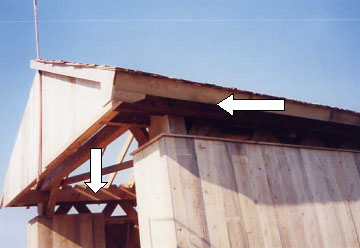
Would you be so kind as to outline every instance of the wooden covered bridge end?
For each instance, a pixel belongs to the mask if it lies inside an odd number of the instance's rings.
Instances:
[[[84,247],[88,248],[139,247],[310,247],[360,247],[360,114],[352,111],[287,99],[285,111],[235,111],[232,117],[216,104],[231,94],[240,99],[280,99],[276,97],[236,89],[172,78],[150,73],[114,67],[83,64],[60,61],[34,60],[30,65],[37,71],[9,164],[0,207],[37,207],[38,215],[28,223],[28,247]],[[103,165],[102,174],[108,183],[96,193],[82,183],[92,178],[90,172],[77,173],[73,172],[90,159],[90,148],[101,148],[104,153],[109,145],[123,136],[123,146],[112,165]],[[132,170],[129,180],[117,186],[115,178],[125,170]],[[101,211],[95,212],[90,205],[104,205]],[[138,143],[137,149],[129,154],[133,141]],[[124,213],[115,215],[117,206]]]

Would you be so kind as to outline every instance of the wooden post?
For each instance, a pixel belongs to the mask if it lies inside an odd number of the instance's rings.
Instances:
[[[186,134],[186,130],[184,117],[170,115],[166,115],[164,116],[151,116],[150,120],[151,124],[149,128],[149,138],[151,139],[157,136],[162,133],[164,133],[171,134],[169,133],[178,134]]]

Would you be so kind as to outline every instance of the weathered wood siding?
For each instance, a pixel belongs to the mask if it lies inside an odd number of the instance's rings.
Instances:
[[[40,99],[39,74],[37,73],[34,79],[25,110],[19,129],[12,153],[6,175],[3,190],[3,205],[6,205],[10,201],[26,187],[36,178],[38,173],[40,140],[39,137],[40,131],[39,127],[40,123]]]
[[[28,222],[28,248],[105,248],[105,233],[104,220],[102,214],[79,214],[77,215],[55,215],[52,219],[42,216],[38,216]]]
[[[112,81],[104,82],[98,82],[75,78],[44,72],[42,78],[43,84],[43,169],[49,164],[79,137],[83,133],[103,115],[108,111],[111,106],[109,103],[111,97],[112,85]]]
[[[135,171],[141,243],[142,247],[297,247],[359,247],[360,225],[360,154],[353,152],[314,149],[295,147],[178,137],[164,136],[135,154]]]
[[[40,78],[39,73],[36,74],[16,140],[8,168],[3,191],[3,205],[5,206],[37,179],[38,173],[44,171],[48,165],[58,157],[97,121],[109,111],[112,105],[109,101],[111,100],[112,86],[113,81],[105,81],[109,76],[105,73],[104,80],[98,82],[58,75],[46,72],[42,72],[42,107],[40,107]],[[42,116],[42,139],[40,136],[40,116]],[[40,144],[42,148],[42,161],[41,166],[39,161],[40,157]]]

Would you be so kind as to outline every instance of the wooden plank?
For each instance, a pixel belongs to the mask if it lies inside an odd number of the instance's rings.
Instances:
[[[342,247],[346,246],[346,244],[340,228],[341,226],[337,217],[337,209],[335,205],[329,204],[325,204],[331,201],[330,193],[327,186],[327,174],[324,173],[324,164],[322,164],[320,160],[320,156],[324,156],[320,152],[316,153],[306,149],[301,149],[301,154],[304,161],[305,170],[308,177],[309,183],[309,187],[312,197],[312,202],[325,203],[321,205],[315,203],[313,207],[318,217],[319,228],[318,235],[322,236],[323,243],[325,247],[330,246],[338,247]]]
[[[130,127],[129,129],[134,136],[134,137],[138,143],[138,145],[139,147],[146,143],[149,139],[149,136],[145,128],[141,127]]]
[[[358,200],[360,197],[360,154],[351,154],[354,156],[351,158],[342,154],[341,161],[346,161],[347,168],[345,177],[347,178],[348,182],[348,190],[344,192],[347,197],[348,202],[353,218],[354,223],[358,236],[358,240],[360,240],[360,201]]]
[[[176,230],[174,220],[174,214],[172,209],[170,183],[167,170],[168,168],[165,156],[161,156],[158,143],[154,143],[141,153],[134,157],[134,163],[135,179],[137,183],[136,187],[137,203],[137,209],[139,221],[141,247],[177,247],[176,236]],[[156,183],[153,182],[156,178]]]
[[[345,171],[351,169],[347,166],[355,166],[351,160],[346,161],[342,161],[342,155],[335,153],[324,153],[324,151],[320,157],[320,161],[323,166],[326,177],[326,181],[330,199],[331,201],[336,202],[336,218],[339,224],[338,229],[342,236],[347,247],[360,247],[360,245],[354,221],[352,212],[347,201],[348,196],[346,188],[352,185],[348,185],[348,177]]]
[[[105,236],[104,219],[101,214],[80,214],[78,215],[55,215],[52,219],[41,216],[36,217],[28,223],[28,228],[29,232],[28,241],[28,247],[31,248],[54,247],[81,248],[105,248]]]
[[[167,157],[168,169],[170,183],[170,187],[172,194],[172,200],[176,229],[182,231],[177,231],[177,239],[178,245],[185,247],[193,246],[198,247],[210,247],[209,233],[205,210],[204,202],[201,187],[201,182],[199,179],[199,171],[194,148],[194,144],[192,140],[182,139],[172,139],[170,138],[163,141],[164,146],[161,147],[161,153],[165,153]],[[181,206],[178,202],[182,202]]]
[[[76,233],[77,237],[75,238],[79,239],[80,237],[80,242],[82,247],[91,247],[95,248],[96,247],[94,244],[94,240],[97,239],[97,233],[94,232],[94,227],[92,224],[93,220],[98,216],[102,216],[100,215],[85,214],[81,214],[78,216],[78,220],[75,220],[75,222],[79,227],[77,228],[81,231]],[[99,237],[104,238],[103,234],[99,232]]]
[[[259,146],[250,146],[246,145],[242,146],[235,146],[232,144],[227,143],[226,145],[231,152],[232,157],[237,156],[241,157],[240,164],[237,164],[233,159],[235,175],[239,191],[237,192],[241,193],[244,186],[243,184],[248,184],[248,193],[247,197],[253,202],[251,204],[254,209],[249,211],[254,211],[259,225],[257,230],[253,230],[253,234],[257,233],[259,240],[255,241],[262,243],[264,247],[278,247],[283,246],[281,234],[278,229],[278,226],[276,212],[273,206],[274,204],[270,191],[268,177],[265,170],[265,164],[263,159],[261,150]],[[241,168],[249,174],[243,174],[238,170],[239,165],[247,168]],[[244,201],[243,195],[239,200]],[[250,233],[249,237],[255,238]],[[247,215],[243,209],[244,215]],[[249,219],[249,216],[245,217]]]
[[[219,158],[215,159],[219,154],[223,147],[215,147],[209,142],[199,140],[195,142],[196,153],[199,169],[199,174],[201,179],[202,193],[203,195],[210,241],[211,246],[218,247],[249,247],[246,231],[243,222],[242,210],[240,204],[237,194],[237,188],[234,170],[232,163],[227,156],[223,159]],[[220,155],[221,157],[230,155],[231,154],[225,153]],[[218,171],[218,165],[224,170]],[[227,204],[222,203],[227,202]]]
[[[128,160],[130,161],[127,161],[119,163],[106,167],[102,169],[102,174],[104,175],[119,171],[120,171],[134,167],[133,166],[133,160]],[[89,179],[90,179],[90,172],[88,173],[84,173],[67,178],[62,180],[61,186],[62,185],[63,186],[75,183]]]
[[[302,204],[302,202],[312,202],[313,198],[309,185],[307,173],[304,166],[302,157],[299,149],[287,149],[285,155],[286,153],[286,161],[285,163],[289,166],[286,168],[290,174],[288,179],[292,183],[290,195],[288,193],[286,198],[290,199],[289,204],[293,205],[291,213],[291,218],[297,220],[294,224],[298,225],[299,229],[303,235],[303,239],[299,246],[303,244],[308,247],[323,247],[324,245],[322,236],[318,234],[320,229],[318,218],[315,209],[309,204]]]
[[[93,247],[96,248],[105,248],[105,228],[104,217],[100,214],[96,215],[95,215],[92,220],[93,228],[93,235],[94,243]]]
[[[127,131],[127,127],[106,126],[98,132],[84,144],[75,152],[69,156],[48,175],[44,180],[40,189],[44,190],[48,189],[56,182],[61,180],[79,166],[88,160],[90,156],[90,148],[96,147],[99,148],[103,148],[113,141],[122,134]]]
[[[130,127],[139,127],[144,128],[148,127],[146,125],[138,124],[129,123],[119,122],[108,121],[106,122],[102,123],[107,125],[122,126],[126,126],[126,125]]]
[[[52,167],[54,163],[54,159],[59,160],[63,152],[74,147],[76,148],[89,137],[81,140],[85,133],[90,133],[90,136],[100,128],[102,127],[104,121],[110,120],[116,113],[109,115],[108,111],[112,110],[113,106],[112,102],[109,103],[111,91],[111,85],[106,83],[86,80],[53,74],[46,72],[42,72],[43,90],[43,151],[44,155],[43,160],[43,170],[48,166]],[[59,123],[61,123],[61,127],[58,128]],[[53,132],[55,128],[58,132]]]
[[[40,108],[40,101],[39,92],[40,82],[39,73],[36,73],[30,92],[29,96],[19,129],[9,163],[5,179],[3,190],[3,205],[6,206],[29,185],[33,183],[38,177],[40,138],[39,128],[40,114],[39,112]]]
[[[292,204],[296,199],[294,186],[291,180],[291,176],[283,149],[279,149],[278,147],[266,147],[263,151],[265,163],[272,166],[266,167],[266,172],[271,179],[269,181],[272,199],[274,199],[275,208],[279,230],[283,246],[286,247],[292,246],[296,247],[300,247],[306,244],[302,243],[305,241],[304,232],[302,221],[302,216],[300,216],[298,221],[296,205],[292,208],[287,207],[287,204]],[[293,220],[297,220],[296,224],[299,225],[299,229],[289,229],[287,227],[295,224]],[[294,218],[288,218],[289,214],[294,215]],[[286,215],[281,213],[288,213]]]
[[[49,193],[49,196],[47,201],[45,201],[45,206],[40,205],[40,209],[41,211],[44,206],[45,208],[45,213],[44,213],[47,217],[51,218],[54,214],[55,210],[56,200],[58,191],[56,190],[59,188],[60,184],[59,183],[55,183],[57,184],[53,185]]]
[[[137,196],[140,229],[142,245],[156,244],[161,241],[151,233],[163,230],[158,223],[150,221],[151,225],[145,220],[152,220],[156,216],[150,206],[158,206],[159,196],[156,189],[161,184],[164,190],[171,190],[171,198],[161,198],[166,209],[157,209],[174,215],[170,219],[175,225],[176,239],[171,235],[168,242],[176,242],[176,246],[187,247],[193,245],[200,247],[329,247],[359,247],[359,231],[360,190],[360,156],[355,152],[338,150],[306,148],[301,146],[282,146],[257,142],[238,142],[221,139],[207,139],[188,136],[164,135],[157,138],[135,153],[135,175],[139,192]],[[156,178],[155,191],[149,191],[149,185],[153,185]],[[164,163],[164,156],[168,167],[159,167],[158,164]],[[204,230],[209,233],[203,239]],[[160,171],[165,174],[154,174]],[[138,162],[141,167],[137,170]],[[205,217],[205,222],[201,221]]]

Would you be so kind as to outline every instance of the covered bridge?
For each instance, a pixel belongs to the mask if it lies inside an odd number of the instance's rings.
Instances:
[[[360,113],[287,99],[285,111],[235,111],[233,117],[216,104],[233,93],[237,99],[275,99],[279,98],[236,89],[172,78],[159,75],[114,67],[44,60],[32,60],[31,67],[37,71],[7,171],[1,203],[1,207],[18,207],[37,206],[38,216],[28,222],[28,247],[38,248],[59,247],[158,247],[360,247]],[[102,174],[108,175],[107,185],[95,194],[82,183],[90,178],[90,173],[68,176],[90,158],[90,148],[105,148],[124,133],[128,134],[118,159],[111,165],[103,165]],[[113,185],[116,173],[133,166],[134,175],[127,184]],[[132,153],[133,160],[123,160],[133,138],[137,141],[139,148]],[[88,204],[105,204],[101,213],[91,213]],[[118,205],[125,211],[123,216],[114,216],[113,212]],[[73,206],[79,214],[68,214]]]

